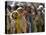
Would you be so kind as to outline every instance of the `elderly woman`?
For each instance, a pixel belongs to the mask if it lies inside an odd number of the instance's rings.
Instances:
[[[15,27],[16,25],[15,29],[16,28],[15,32],[16,30],[16,33],[26,33],[27,31],[27,22],[24,15],[22,7],[19,7],[16,11],[16,13],[14,17],[15,17],[15,22],[16,20]]]

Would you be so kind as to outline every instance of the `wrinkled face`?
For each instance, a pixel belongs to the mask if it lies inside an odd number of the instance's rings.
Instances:
[[[17,19],[18,13],[16,12],[15,11],[12,15],[13,20],[14,19]]]
[[[17,10],[17,12],[14,12],[13,10],[12,17],[13,19],[17,19],[18,16],[23,15],[22,10]]]

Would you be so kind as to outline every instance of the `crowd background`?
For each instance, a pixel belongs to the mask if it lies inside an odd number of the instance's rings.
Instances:
[[[5,32],[6,34],[17,33],[26,33],[39,32],[44,32],[45,30],[45,3],[41,3],[31,2],[17,2],[13,1],[15,2],[11,1],[6,1],[5,4]]]

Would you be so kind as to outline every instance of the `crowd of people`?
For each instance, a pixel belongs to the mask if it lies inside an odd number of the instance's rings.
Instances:
[[[6,3],[8,4],[4,6],[6,7],[5,11],[6,10],[5,18],[6,16],[6,21],[5,26],[6,24],[5,29],[5,33],[8,33],[6,34],[11,33],[25,33],[38,32],[44,32],[45,28],[44,29],[45,25],[45,18],[44,20],[45,16],[45,8],[44,3],[40,3],[28,2],[14,2],[10,5],[9,6],[7,1]]]

